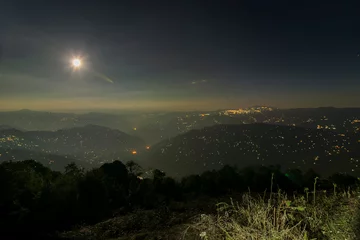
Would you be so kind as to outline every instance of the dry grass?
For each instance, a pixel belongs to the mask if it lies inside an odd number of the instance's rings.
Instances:
[[[91,226],[81,227],[76,230],[63,234],[64,239],[107,239],[123,240],[128,239],[173,240],[277,240],[353,240],[360,239],[358,229],[360,225],[356,216],[360,214],[360,204],[359,191],[348,191],[338,194],[334,191],[331,195],[325,192],[314,191],[310,192],[307,188],[304,194],[289,196],[281,191],[262,196],[256,196],[250,193],[245,193],[236,200],[231,199],[227,202],[221,202],[216,205],[217,211],[212,214],[200,214],[194,210],[182,212],[145,210],[141,210]]]
[[[285,194],[279,192],[275,194],[271,194],[269,198],[260,197],[254,197],[249,194],[244,194],[241,200],[235,203],[232,199],[229,203],[218,203],[218,215],[201,215],[189,227],[188,231],[190,233],[188,238],[186,232],[184,239],[194,239],[194,232],[201,239],[211,240],[215,239],[238,240],[257,240],[280,239],[293,240],[304,239],[358,239],[356,221],[355,217],[358,213],[359,205],[359,201],[356,192],[344,192],[343,194],[330,196],[323,192],[312,193],[311,198],[305,196],[293,196],[290,198]]]

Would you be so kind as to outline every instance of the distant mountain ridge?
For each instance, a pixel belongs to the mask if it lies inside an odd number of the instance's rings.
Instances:
[[[14,129],[16,128],[9,125],[0,125],[0,130]]]
[[[19,110],[21,111],[0,112],[0,124],[9,125],[15,128],[29,130],[35,130],[52,131],[65,128],[78,127],[85,126],[89,124],[102,125],[111,128],[118,129],[124,131],[132,129],[129,122],[125,117],[119,115],[115,115],[102,113],[88,113],[84,114],[64,113],[43,112],[39,111],[25,110]]]

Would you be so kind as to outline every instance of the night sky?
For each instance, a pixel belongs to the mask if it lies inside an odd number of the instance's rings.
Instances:
[[[360,107],[360,9],[356,1],[337,1],[336,5],[328,1],[292,1],[209,1],[140,1],[132,0],[102,1],[52,0],[36,1],[0,0],[0,110],[34,109],[59,111],[116,109],[127,110],[211,110],[259,105],[273,106],[282,108],[331,106],[344,107]],[[84,65],[75,71],[69,66],[73,56],[81,57]]]

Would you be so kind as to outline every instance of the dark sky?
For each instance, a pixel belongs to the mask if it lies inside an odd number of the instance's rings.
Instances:
[[[39,0],[12,0],[0,1],[0,110],[10,110],[24,108],[54,110],[101,109],[168,110],[182,110],[234,108],[256,105],[268,105],[280,107],[360,106],[360,56],[360,5],[353,1],[339,1],[335,4],[330,1],[242,1],[238,0],[228,1],[153,1],[119,0],[115,1]],[[83,59],[83,67],[75,71],[70,67],[70,61],[74,55]]]

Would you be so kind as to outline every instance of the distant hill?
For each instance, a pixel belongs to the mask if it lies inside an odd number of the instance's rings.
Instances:
[[[246,119],[240,118],[234,118],[229,116],[221,115],[214,113],[211,115],[201,116],[201,113],[190,113],[192,114],[180,115],[170,118],[163,118],[163,116],[156,116],[153,121],[144,122],[137,130],[134,134],[135,134],[145,140],[147,143],[152,144],[159,142],[170,137],[173,137],[179,134],[181,134],[194,129],[200,129],[205,127],[212,126],[220,124],[234,124],[251,123],[255,121],[246,121]]]
[[[53,131],[29,131],[25,132],[14,129],[6,129],[0,131],[0,147],[8,149],[14,149],[27,150],[49,154],[62,155],[68,155],[75,159],[91,162],[99,162],[110,161],[115,159],[119,159],[132,157],[132,151],[137,151],[140,155],[141,151],[145,151],[145,143],[139,138],[127,134],[118,130],[92,125],[88,125],[83,127],[78,127]]]
[[[132,128],[128,120],[124,116],[101,113],[74,114],[72,113],[57,113],[49,112],[33,111],[25,109],[18,111],[0,112],[0,124],[7,125],[11,126],[18,129],[31,130],[35,130],[52,131],[65,128],[79,127],[91,124],[105,126],[111,128],[118,129],[124,131],[128,131]]]
[[[55,171],[64,171],[64,167],[70,163],[75,162],[78,166],[83,167],[88,169],[93,167],[97,167],[97,165],[91,165],[85,162],[75,160],[75,159],[66,156],[62,156],[51,154],[49,154],[27,150],[19,149],[8,149],[0,148],[0,163],[4,161],[16,161],[31,160],[35,160]]]
[[[280,165],[284,168],[298,168],[306,170],[311,167],[325,175],[334,172],[342,171],[354,174],[359,173],[357,163],[360,159],[360,143],[355,135],[341,135],[332,131],[319,130],[285,126],[262,124],[244,124],[240,125],[220,125],[204,128],[200,130],[193,130],[184,134],[165,140],[152,147],[147,164],[164,170],[173,175],[185,175],[195,173],[200,173],[206,170],[218,169],[225,165],[236,165],[240,167],[245,167],[251,165]]]
[[[12,129],[16,129],[15,128],[9,125],[0,125],[0,130]]]

